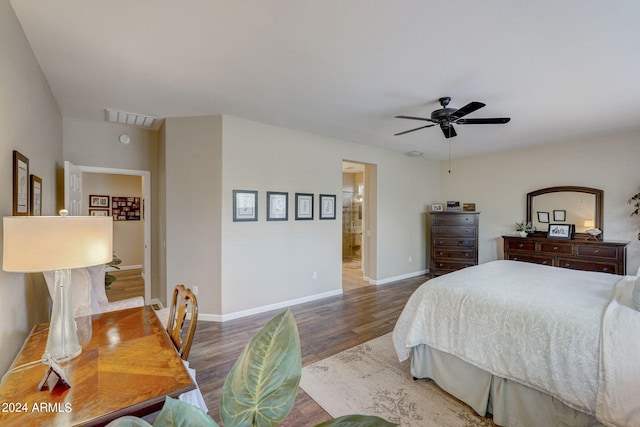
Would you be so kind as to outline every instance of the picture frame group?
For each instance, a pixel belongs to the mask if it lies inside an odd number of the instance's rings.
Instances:
[[[142,210],[141,197],[129,196],[122,197],[120,196],[98,195],[89,195],[89,207],[88,211],[90,216],[112,216],[114,221],[132,221],[141,220]]]
[[[259,194],[257,190],[239,190],[233,190],[233,222],[251,222],[258,221],[259,216],[258,201]],[[266,191],[266,221],[289,221],[289,193],[280,191]],[[315,194],[309,193],[296,192],[294,195],[294,205],[295,213],[294,217],[296,221],[314,220],[315,208]],[[318,194],[318,202],[319,206],[318,219],[323,220],[332,220],[336,219],[336,194]]]
[[[30,174],[29,167],[29,159],[17,150],[13,150],[13,186],[12,215],[17,216],[42,216],[42,194],[43,192],[42,179],[36,175]]]

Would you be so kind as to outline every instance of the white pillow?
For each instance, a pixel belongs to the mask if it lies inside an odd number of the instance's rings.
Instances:
[[[636,279],[635,284],[632,292],[633,300],[637,310],[640,311],[640,276]]]

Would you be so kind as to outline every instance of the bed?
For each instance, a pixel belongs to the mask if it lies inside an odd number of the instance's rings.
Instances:
[[[468,404],[480,415],[492,414],[494,423],[504,426],[640,426],[640,313],[635,308],[632,297],[636,277],[572,270],[515,261],[494,261],[447,274],[428,281],[415,291],[406,304],[393,330],[394,346],[400,361],[411,357],[411,374],[417,378],[431,378],[443,389]]]

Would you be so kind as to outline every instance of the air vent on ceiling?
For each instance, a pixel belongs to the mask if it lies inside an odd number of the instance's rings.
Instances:
[[[110,109],[105,109],[106,115],[106,120],[111,122],[136,126],[153,130],[158,130],[161,124],[163,119],[151,116],[133,113],[118,111]]]

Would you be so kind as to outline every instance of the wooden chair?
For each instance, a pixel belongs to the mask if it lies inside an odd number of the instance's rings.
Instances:
[[[184,361],[188,360],[190,350],[194,337],[197,324],[198,310],[197,300],[192,291],[181,284],[175,287],[173,294],[172,302],[169,308],[169,315],[167,323],[166,330],[173,342],[179,354]],[[190,314],[190,321],[183,339],[183,328],[184,322],[188,314]]]

